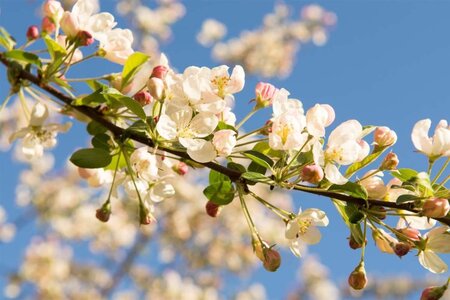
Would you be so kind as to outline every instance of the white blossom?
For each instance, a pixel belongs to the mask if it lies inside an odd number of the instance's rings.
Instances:
[[[432,159],[435,159],[441,156],[450,156],[450,127],[446,120],[441,120],[436,127],[433,137],[427,136],[431,126],[431,119],[424,119],[416,123],[412,131],[411,137],[414,145],[417,150],[423,153]]]

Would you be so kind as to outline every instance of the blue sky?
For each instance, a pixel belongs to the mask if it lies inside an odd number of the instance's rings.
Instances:
[[[393,149],[399,154],[401,167],[415,167],[422,170],[426,168],[426,160],[422,155],[415,153],[409,136],[413,126],[419,119],[430,118],[434,126],[441,119],[450,119],[450,38],[448,34],[450,2],[438,1],[341,1],[315,1],[338,15],[338,25],[332,30],[329,41],[324,47],[304,46],[298,54],[292,74],[283,80],[269,80],[277,86],[288,89],[293,97],[301,99],[307,109],[316,103],[327,103],[332,105],[336,112],[335,126],[345,120],[356,118],[364,125],[385,125],[395,130],[400,138]],[[255,28],[261,23],[262,16],[272,10],[273,1],[241,0],[221,1],[185,1],[187,15],[173,27],[174,35],[172,40],[161,47],[169,56],[173,65],[180,70],[190,65],[214,66],[220,63],[211,59],[209,51],[196,43],[195,38],[203,20],[209,17],[215,18],[228,25],[228,37],[236,36],[241,30]],[[296,193],[295,200],[303,207],[318,207],[328,212],[332,223],[324,230],[322,243],[311,248],[331,270],[331,276],[338,280],[345,280],[358,261],[359,253],[347,248],[347,231],[328,200]],[[39,23],[35,12],[41,1],[9,0],[0,0],[0,26],[6,27],[17,39],[23,41],[28,22]],[[418,277],[426,275],[427,271],[420,266],[415,256],[410,254],[400,260],[396,257],[380,254],[369,241],[366,266],[368,271],[375,274],[396,274],[400,272],[408,273]],[[289,253],[284,253],[281,270],[275,274],[259,272],[256,276],[265,282],[271,298],[281,297],[287,289],[293,286],[299,261]],[[12,161],[9,153],[0,153],[0,173],[1,205],[11,209],[16,209],[12,203],[16,178],[20,167],[18,163]],[[253,87],[260,78],[248,77],[245,90],[237,95],[236,109],[239,120],[250,108],[247,104],[253,96]],[[76,141],[63,135],[56,152],[61,160],[65,159],[84,137],[79,136]],[[17,249],[22,249],[24,241],[20,239],[13,244],[16,250],[9,246],[0,245],[0,258],[5,254],[14,261],[19,261]],[[270,116],[268,111],[258,115],[246,125],[249,130],[265,121]],[[4,71],[0,71],[0,98],[5,98],[7,87]],[[289,1],[293,14],[297,14],[306,1]],[[112,1],[101,1],[103,10],[112,11]],[[119,27],[127,27],[126,21],[119,19]],[[75,134],[82,134],[83,129],[76,127]],[[30,232],[19,235],[24,239]],[[24,230],[33,230],[31,225]],[[443,260],[450,262],[448,255]]]

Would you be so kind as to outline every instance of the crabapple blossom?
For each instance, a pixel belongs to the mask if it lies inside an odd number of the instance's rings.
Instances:
[[[27,159],[31,160],[37,158],[42,157],[45,148],[53,148],[57,142],[56,137],[58,132],[66,132],[71,127],[71,123],[61,124],[50,124],[44,125],[45,120],[48,118],[48,109],[46,105],[37,102],[33,107],[29,122],[29,126],[21,129],[11,135],[9,139],[12,142],[17,139],[21,139],[21,150]]]
[[[397,154],[391,152],[387,154],[383,160],[383,161],[380,167],[380,170],[395,170],[397,167],[399,163],[399,160]]]
[[[92,35],[95,40],[102,41],[107,40],[111,30],[117,24],[114,20],[114,17],[109,13],[101,13],[95,14],[98,10],[98,5],[95,1],[85,0],[78,0],[74,5],[71,12],[65,11],[61,19],[60,24],[61,28],[70,39],[75,39],[80,31],[85,31]]]
[[[374,169],[366,173],[363,177],[363,178],[359,183],[365,188],[368,193],[368,197],[375,199],[383,199],[387,193],[388,189],[385,185],[381,177],[383,176],[383,172],[378,172],[374,173]]]
[[[116,63],[124,65],[127,59],[134,51],[132,48],[133,38],[133,34],[129,29],[125,29],[115,28],[107,33],[100,41],[100,49],[104,51],[104,57],[109,60]]]
[[[156,156],[148,152],[148,147],[142,147],[137,149],[131,154],[130,158],[130,162],[138,176],[143,179],[150,182],[150,181],[158,179],[158,168]]]
[[[373,231],[372,235],[377,247],[381,251],[385,253],[394,254],[394,250],[393,248],[398,242],[398,240],[382,229],[373,230]]]
[[[301,256],[300,250],[301,242],[312,245],[320,242],[321,236],[320,232],[316,226],[328,226],[329,221],[325,213],[318,209],[312,208],[304,211],[299,210],[299,212],[296,217],[288,222],[286,227],[285,236],[289,241],[291,251],[295,255],[299,257]]]
[[[423,267],[427,269],[433,273],[443,273],[447,271],[448,267],[446,263],[436,254],[439,253],[450,253],[450,241],[449,226],[441,226],[433,229],[424,235],[423,240],[424,244],[420,247],[418,256],[419,262]]]
[[[449,201],[448,199],[440,198],[434,198],[432,199],[427,199],[424,203],[422,209],[422,214],[427,217],[430,218],[439,218],[444,217],[448,214],[450,210],[450,206]]]
[[[424,119],[416,123],[412,131],[411,137],[414,145],[416,149],[424,154],[433,160],[438,158],[441,156],[450,156],[450,128],[446,120],[441,120],[436,127],[433,137],[427,136],[431,126],[431,119]]]
[[[362,132],[363,132],[361,124],[355,120],[348,120],[340,125],[332,131],[328,139],[327,147],[324,153],[325,163],[325,177],[331,182],[337,184],[344,184],[349,180],[340,173],[338,169],[333,163],[336,163],[342,165],[348,165],[360,161],[369,154],[370,149],[368,143],[361,139]]]
[[[55,24],[59,24],[60,21],[64,13],[64,10],[60,2],[56,0],[49,0],[45,1],[42,7],[42,11],[44,15],[45,16],[51,19]]]
[[[212,140],[212,144],[213,144],[217,152],[218,157],[219,156],[226,157],[230,155],[232,151],[236,144],[236,132],[233,130],[227,129],[223,129],[225,130],[220,130],[215,132]]]
[[[255,99],[256,103],[256,107],[264,107],[268,106],[272,104],[272,100],[277,90],[277,88],[271,84],[263,82],[260,82],[256,85],[255,90],[255,95],[256,95]]]
[[[330,105],[324,104],[317,104],[308,110],[306,114],[306,126],[308,133],[317,138],[324,137],[325,135],[325,127],[329,126],[333,122],[335,118],[335,114],[334,110]]]
[[[320,166],[316,165],[308,165],[304,167],[303,166],[301,173],[301,177],[303,181],[306,181],[313,184],[317,184],[318,183],[323,179],[324,175],[323,169]]]
[[[379,147],[384,147],[393,145],[397,141],[397,137],[396,133],[392,130],[385,126],[380,126],[375,129],[374,134],[374,143]]]

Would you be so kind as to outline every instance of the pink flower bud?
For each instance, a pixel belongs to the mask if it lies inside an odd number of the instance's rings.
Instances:
[[[220,211],[220,206],[216,204],[211,201],[208,201],[205,206],[206,212],[210,217],[217,217],[219,215]]]
[[[79,45],[83,46],[87,46],[91,45],[94,41],[92,34],[87,31],[82,30],[84,31],[80,31],[77,33],[77,37],[79,44]]]
[[[147,87],[152,97],[158,100],[162,100],[164,97],[164,83],[161,79],[156,77],[153,77],[149,79],[147,83]]]
[[[42,31],[49,34],[50,34],[54,32],[56,28],[55,24],[53,22],[50,18],[46,17],[45,16],[42,20],[42,25],[41,23]]]
[[[425,216],[432,218],[439,218],[444,217],[449,213],[450,209],[450,205],[448,200],[443,198],[435,198],[433,199],[429,199],[425,201],[423,206],[422,209],[422,214]]]
[[[260,82],[256,85],[255,89],[256,99],[255,97],[256,102],[256,106],[259,108],[265,107],[271,105],[272,101],[274,95],[277,90],[274,86],[268,83]]]
[[[63,15],[61,20],[60,23],[61,28],[64,32],[70,39],[76,37],[77,33],[78,35],[79,27],[78,21],[76,18],[72,13],[66,11]]]
[[[355,269],[350,275],[348,279],[348,282],[349,286],[356,290],[360,290],[365,288],[367,284],[367,278],[363,263],[358,266]]]
[[[407,243],[402,242],[398,242],[400,243],[395,244],[394,248],[394,252],[397,256],[401,257],[405,255],[410,252],[411,246],[411,245]]]
[[[303,168],[301,174],[302,180],[310,183],[315,184],[319,183],[323,178],[324,177],[324,173],[321,167],[317,165],[308,165],[304,167]]]
[[[421,236],[419,230],[418,230],[414,228],[408,227],[406,228],[398,229],[402,234],[406,236],[413,241],[419,241]]]
[[[173,166],[172,169],[178,174],[183,176],[183,175],[187,174],[189,169],[187,164],[183,162],[179,162],[179,163]]]
[[[397,136],[395,132],[387,127],[383,126],[381,127],[377,127],[374,133],[374,142],[380,147],[390,146],[394,144],[397,140]]]
[[[141,91],[137,93],[132,97],[142,106],[143,106],[147,105],[151,103],[152,97],[147,91]]]
[[[267,120],[269,121],[266,121],[265,126],[261,129],[260,134],[268,136],[267,135],[272,132],[272,126],[273,122],[271,120]]]
[[[60,2],[55,0],[48,0],[43,4],[42,9],[44,16],[48,17],[54,21],[55,23],[59,22],[64,12],[64,10]]]
[[[279,252],[272,248],[267,248],[269,249],[265,249],[263,265],[266,270],[272,272],[274,272],[280,267],[281,263],[281,257],[279,253]]]
[[[109,201],[102,205],[102,207],[96,210],[96,218],[102,222],[106,222],[109,220],[111,213],[111,205]]]
[[[395,153],[391,152],[387,154],[382,163],[380,167],[380,170],[395,170],[397,167],[399,163],[399,161],[398,157]]]
[[[421,296],[420,300],[436,300],[441,299],[445,292],[447,288],[446,284],[442,286],[434,286],[425,288],[422,293]]]
[[[162,65],[157,65],[159,66],[154,67],[152,71],[152,73],[150,77],[154,77],[158,78],[162,80],[164,80],[164,79],[168,72],[168,68]]]
[[[39,30],[37,26],[33,25],[29,27],[28,28],[26,34],[28,40],[34,40],[38,38],[39,36]]]

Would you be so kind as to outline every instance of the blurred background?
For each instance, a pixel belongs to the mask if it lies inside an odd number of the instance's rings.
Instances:
[[[216,221],[204,215],[203,186],[194,172],[179,180],[178,196],[158,209],[158,223],[147,228],[139,227],[132,214],[126,214],[128,204],[124,202],[114,204],[125,213],[105,224],[100,224],[94,217],[95,209],[101,205],[105,191],[88,189],[66,163],[73,150],[88,143],[89,139],[83,124],[75,124],[68,134],[62,134],[52,155],[31,166],[15,159],[14,151],[6,142],[14,124],[13,103],[5,116],[0,117],[0,138],[3,151],[0,155],[0,288],[3,297],[54,299],[91,299],[104,297],[118,299],[230,299],[342,299],[352,297],[346,287],[347,277],[359,261],[359,252],[348,248],[348,231],[329,200],[304,194],[261,191],[267,199],[294,209],[316,207],[326,211],[331,221],[322,231],[322,243],[308,248],[305,259],[297,259],[283,244],[283,224],[267,216],[262,208],[254,207],[255,219],[262,232],[279,244],[282,254],[282,265],[276,273],[267,273],[253,256],[247,228],[239,207],[226,207]],[[430,118],[434,126],[442,119],[449,119],[450,103],[450,39],[448,34],[450,2],[442,1],[285,1],[174,1],[100,1],[101,11],[114,13],[119,27],[133,29],[136,48],[156,57],[162,52],[168,56],[171,67],[181,72],[189,66],[243,65],[246,70],[246,88],[236,96],[235,112],[239,121],[251,108],[249,102],[254,96],[254,87],[259,80],[269,82],[279,88],[285,88],[307,108],[319,102],[332,105],[337,115],[332,128],[349,119],[358,119],[362,125],[385,125],[396,131],[399,138],[394,148],[400,159],[400,166],[425,170],[427,161],[423,155],[415,153],[410,137],[411,129],[418,120]],[[415,299],[425,284],[435,281],[442,283],[445,277],[433,277],[421,267],[413,252],[402,258],[380,253],[370,239],[366,252],[366,268],[373,284],[362,297],[366,299]],[[28,26],[41,23],[41,1],[21,0],[0,0],[0,25],[8,30],[20,44],[24,42]],[[88,77],[122,70],[120,66],[96,59],[88,70],[80,65],[70,70],[73,77]],[[267,109],[257,114],[243,127],[248,131],[260,126],[271,117],[271,110]],[[9,88],[4,70],[0,72],[0,98],[5,98]],[[87,87],[79,85],[75,94],[88,93]],[[442,258],[449,263],[448,255]]]

